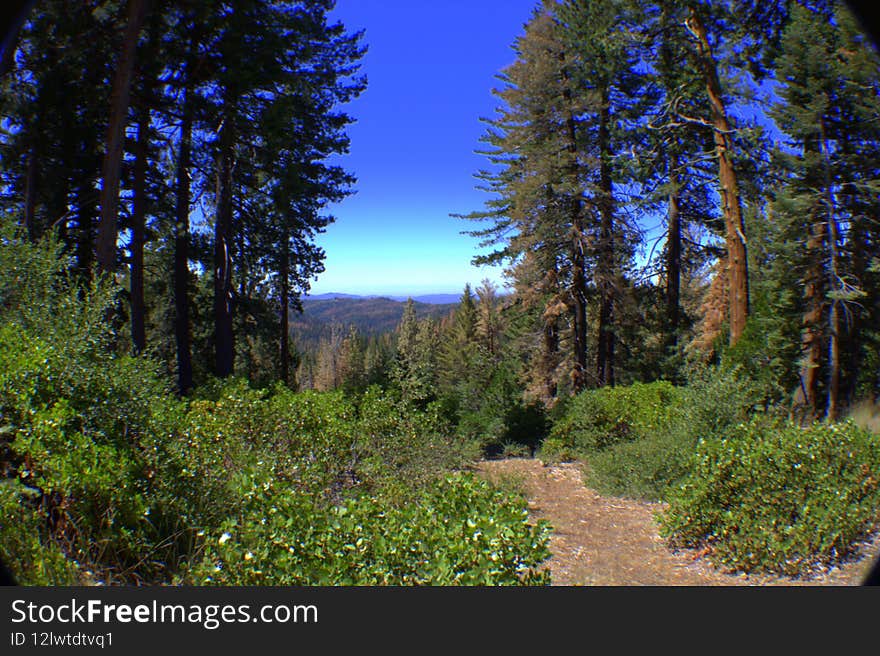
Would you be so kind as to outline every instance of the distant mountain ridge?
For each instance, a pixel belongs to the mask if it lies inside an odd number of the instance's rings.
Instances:
[[[301,346],[314,345],[321,339],[330,336],[333,326],[355,326],[362,335],[375,335],[394,331],[402,318],[406,298],[392,298],[379,296],[367,297],[344,294],[324,294],[311,297],[304,297],[302,301],[303,313],[290,312],[290,330],[295,343]],[[431,317],[437,319],[448,315],[458,304],[458,296],[453,302],[445,303],[438,302],[445,295],[428,295],[434,302],[425,302],[413,299],[417,318]]]
[[[412,298],[414,302],[435,305],[457,304],[460,300],[461,294],[442,293],[410,296],[394,295],[359,295],[343,293],[330,292],[311,296],[303,296],[302,301],[306,303],[317,301],[323,301],[339,299],[385,299],[400,302],[405,302],[408,298]]]

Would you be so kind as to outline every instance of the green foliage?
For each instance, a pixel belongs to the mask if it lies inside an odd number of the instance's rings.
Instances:
[[[586,477],[587,484],[605,494],[650,500],[665,500],[670,488],[690,472],[695,438],[687,432],[663,430],[639,440],[617,444],[606,450],[594,454],[589,457],[590,468]]]
[[[218,536],[228,531],[242,538],[262,574],[247,565],[236,574],[238,582],[542,583],[549,577],[536,568],[547,556],[545,527],[528,527],[523,503],[469,477],[448,474],[464,465],[467,458],[436,402],[418,408],[374,386],[357,398],[339,391],[295,393],[283,386],[259,390],[243,379],[212,380],[184,402],[176,399],[150,359],[115,354],[105,312],[113,303],[113,290],[102,283],[85,289],[63,273],[63,262],[52,243],[34,245],[11,236],[0,243],[0,408],[0,455],[6,476],[0,483],[0,554],[22,582],[36,584],[99,582],[199,582],[238,541],[231,541],[223,554]],[[303,552],[280,557],[277,552],[281,542],[301,544]]]
[[[20,585],[72,585],[79,582],[82,575],[76,562],[67,558],[56,543],[45,539],[44,527],[50,519],[40,505],[35,491],[12,479],[0,480],[0,557],[5,565],[15,574],[16,580]]]
[[[476,357],[467,377],[462,378],[454,385],[445,390],[447,402],[452,406],[457,417],[457,432],[464,442],[476,444],[484,453],[492,455],[500,452],[505,444],[514,444],[533,451],[548,430],[544,409],[541,404],[524,402],[521,385],[516,378],[510,362],[503,360],[493,362],[483,350]]]
[[[586,391],[573,399],[567,404],[564,412],[554,425],[541,452],[548,456],[576,453],[595,453],[619,443],[640,439],[649,435],[668,419],[680,400],[680,391],[670,383],[662,381],[651,383],[638,383],[624,387],[609,387]]]
[[[752,313],[740,338],[734,346],[722,348],[722,366],[728,369],[739,368],[754,385],[754,391],[765,406],[786,401],[797,384],[797,372],[799,341],[798,331],[799,321],[785,315],[778,310],[771,310],[764,301],[766,289],[773,285],[769,280],[757,285],[759,289],[752,295],[759,298],[752,301]],[[775,298],[781,300],[789,296],[774,289]]]
[[[714,439],[732,426],[747,420],[761,400],[761,388],[737,369],[698,369],[691,372],[689,386],[676,388],[665,382],[610,388],[583,393],[569,402],[561,411],[550,437],[542,447],[542,455],[549,458],[569,458],[586,457],[589,461],[588,484],[607,494],[655,500],[665,499],[670,489],[691,472],[693,451],[700,439]]]
[[[880,469],[880,444],[876,436],[849,422],[834,424],[816,424],[808,428],[758,417],[727,432],[724,438],[700,440],[692,472],[673,496],[669,510],[662,518],[662,531],[675,546],[709,546],[712,561],[735,570],[805,575],[817,567],[838,563],[852,552],[853,543],[877,525],[880,494],[877,473]]]
[[[365,392],[358,405],[358,421],[354,429],[357,436],[354,448],[359,475],[372,488],[393,487],[401,499],[408,499],[412,492],[431,483],[439,472],[460,468],[477,455],[452,438],[452,428],[446,419],[441,404],[432,403],[423,411],[402,401],[394,395],[374,386]]]
[[[28,540],[55,545],[49,556],[56,551],[87,568],[100,559],[107,577],[121,575],[143,560],[144,550],[154,543],[156,532],[151,522],[149,498],[162,451],[159,436],[168,435],[162,419],[173,417],[175,402],[150,361],[114,354],[105,314],[113,302],[114,290],[102,281],[85,289],[64,273],[65,262],[52,240],[33,245],[9,233],[0,246],[0,295],[5,303],[0,319],[0,425],[5,427],[0,443],[5,468],[34,495],[34,511],[47,519],[40,523],[33,514],[21,526],[33,524],[39,527]],[[23,567],[25,581],[31,572],[37,581],[44,581],[39,564]]]
[[[708,438],[721,435],[731,426],[746,421],[755,412],[764,408],[763,388],[737,367],[699,367],[689,372],[688,384],[683,390],[683,398],[676,411],[670,425],[693,436],[695,442],[701,438]]]
[[[0,483],[0,554],[23,583],[201,582],[218,563],[230,562],[233,546],[242,545],[243,566],[214,579],[241,582],[502,584],[545,583],[549,576],[537,568],[547,556],[547,527],[528,527],[523,503],[467,476],[451,476],[467,458],[436,402],[418,408],[374,386],[357,398],[339,391],[295,393],[282,385],[260,391],[243,379],[211,380],[186,401],[176,400],[150,360],[115,354],[105,320],[114,293],[101,283],[85,291],[59,270],[56,248],[8,240],[0,244],[1,297],[6,305],[0,319],[0,455],[6,476]],[[18,285],[40,292],[37,298],[15,294]],[[298,545],[296,554],[278,550],[281,543]],[[222,545],[219,536],[226,532],[241,537]]]
[[[193,582],[229,585],[279,584],[284,585],[513,585],[549,583],[549,572],[538,567],[549,555],[547,525],[529,526],[524,500],[493,489],[488,484],[465,474],[445,478],[440,484],[423,492],[414,503],[396,507],[381,497],[363,496],[337,506],[324,506],[310,496],[276,488],[271,480],[253,480],[244,516],[222,524],[220,532],[207,536],[203,562],[192,571]]]
[[[163,432],[153,412],[166,405],[158,392],[164,388],[143,366],[126,357],[93,360],[89,353],[76,357],[64,342],[47,343],[11,325],[0,326],[0,422],[7,426],[4,459],[20,481],[35,493],[41,511],[49,518],[34,535],[41,543],[53,539],[69,558],[88,564],[100,558],[110,571],[121,572],[140,560],[142,548],[153,540],[154,532],[149,517],[150,472],[155,470],[159,452],[152,439]]]

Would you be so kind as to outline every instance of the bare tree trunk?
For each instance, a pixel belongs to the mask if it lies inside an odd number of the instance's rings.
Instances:
[[[24,226],[28,238],[31,242],[35,242],[41,233],[36,223],[37,187],[38,165],[37,163],[38,157],[35,146],[31,146],[28,153],[25,188]]]
[[[137,135],[133,187],[133,206],[130,274],[131,316],[131,331],[134,350],[139,353],[144,351],[146,347],[144,280],[144,249],[146,241],[146,217],[148,205],[147,174],[150,142],[151,98],[156,78],[154,67],[146,68],[147,64],[155,59],[158,47],[159,34],[158,11],[153,15],[149,28],[149,42],[144,56],[146,73],[142,75],[143,81],[140,100],[136,107],[137,125]]]
[[[800,372],[800,378],[802,402],[806,405],[814,418],[820,414],[819,383],[824,347],[824,333],[823,324],[826,306],[825,287],[826,278],[824,263],[827,238],[825,217],[814,215],[809,230],[810,234],[807,243],[809,266],[804,282],[804,294],[806,309],[803,319],[802,346],[803,362]]]
[[[691,6],[686,25],[698,42],[698,57],[712,111],[712,125],[718,165],[722,210],[725,220],[728,263],[730,344],[734,345],[743,333],[749,311],[748,271],[745,232],[737,176],[731,160],[732,141],[730,124],[728,120],[716,64],[705,27],[695,7]]]
[[[233,196],[234,136],[234,93],[228,88],[224,94],[225,116],[220,136],[218,200],[214,237],[214,308],[215,330],[215,372],[218,377],[224,378],[234,374],[234,343],[232,306],[234,293],[232,285],[232,260],[231,256],[232,238]]]
[[[125,126],[127,121],[132,77],[138,39],[147,11],[149,0],[129,0],[128,11],[128,20],[111,92],[111,103],[106,142],[106,148],[102,168],[101,217],[96,245],[96,252],[99,271],[106,273],[114,273],[116,265],[116,245],[118,230],[117,222],[120,175],[123,156]]]
[[[51,226],[58,225],[58,238],[70,250],[75,250],[75,245],[71,243],[71,237],[68,230],[70,181],[66,174],[49,189],[49,198],[47,202],[47,223]],[[67,160],[62,165],[62,170],[69,170]]]
[[[84,281],[91,281],[92,277],[94,261],[94,226],[97,213],[96,202],[96,197],[91,178],[86,171],[78,171],[79,175],[75,196],[77,224],[77,232],[76,255],[77,268]]]
[[[587,284],[586,273],[586,251],[582,201],[577,197],[571,197],[570,204],[572,231],[572,279],[571,288],[574,367],[571,377],[573,390],[577,392],[585,388],[587,381],[587,312],[586,289]],[[566,118],[566,131],[567,139],[566,148],[569,158],[568,172],[573,185],[577,183],[579,172],[577,136],[570,79],[565,63],[565,53],[561,52],[559,56],[562,67],[563,96],[567,113]]]
[[[668,343],[674,347],[678,342],[678,332],[680,321],[681,245],[682,247],[680,207],[680,188],[678,174],[678,157],[672,153],[668,156],[669,166],[669,184],[671,189],[668,200],[667,225],[666,276],[666,306],[668,337]]]
[[[611,152],[610,135],[609,90],[606,86],[602,94],[599,116],[598,138],[600,153],[600,200],[599,205],[600,221],[599,259],[596,271],[596,283],[600,297],[597,361],[597,378],[599,386],[615,385],[614,363],[615,353],[614,308],[616,275],[614,233],[614,212],[613,185],[610,162]]]
[[[289,340],[289,311],[290,307],[289,298],[290,253],[289,246],[289,233],[285,227],[282,246],[280,269],[281,287],[281,314],[280,355],[281,359],[280,370],[280,378],[285,385],[289,385],[289,361],[290,357]]]
[[[667,330],[666,345],[672,349],[678,344],[680,320],[680,296],[682,233],[681,224],[681,188],[679,176],[679,139],[675,134],[666,150],[668,184],[670,189],[667,206],[666,290],[666,313]],[[670,32],[675,25],[670,15],[672,8],[668,2],[662,2],[660,24],[662,30],[660,53],[662,67],[661,74],[667,93],[671,98],[679,92],[676,86],[669,78],[676,68],[676,64]]]
[[[559,349],[559,338],[557,324],[555,318],[551,320],[544,321],[543,332],[543,358],[542,367],[544,404],[548,405],[552,404],[558,393],[558,386],[554,375]]]
[[[839,270],[839,255],[838,251],[839,231],[836,216],[836,205],[834,197],[830,158],[825,122],[823,118],[821,125],[822,148],[824,159],[826,206],[828,237],[829,290],[833,293],[842,291],[841,276]],[[841,367],[840,344],[841,337],[840,304],[845,301],[832,295],[830,302],[829,325],[830,332],[829,341],[828,401],[826,415],[829,420],[836,420],[840,413],[840,389]]]
[[[146,176],[149,134],[150,110],[145,101],[138,109],[138,126],[133,185],[133,207],[130,274],[131,332],[134,351],[140,353],[146,349],[144,283],[144,247],[146,239],[146,207],[147,203]]]
[[[189,238],[191,134],[193,121],[192,92],[189,87],[192,70],[190,61],[184,75],[184,90],[180,141],[176,172],[176,217],[174,233],[174,301],[175,313],[174,318],[178,382],[178,391],[180,395],[187,395],[192,388],[192,365],[189,320],[189,295],[188,291],[189,271]]]

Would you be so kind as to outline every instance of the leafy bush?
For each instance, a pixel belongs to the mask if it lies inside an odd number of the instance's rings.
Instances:
[[[271,480],[254,479],[245,516],[224,523],[219,532],[206,538],[203,562],[191,571],[192,582],[225,585],[248,585],[272,583],[278,585],[516,585],[549,583],[549,572],[539,567],[549,555],[547,525],[529,526],[524,500],[490,488],[488,484],[465,474],[446,477],[438,486],[422,492],[416,503],[397,507],[381,497],[362,496],[337,506],[324,506],[312,497],[276,487]]]
[[[568,403],[563,414],[553,426],[542,450],[545,456],[568,454],[591,454],[620,443],[632,441],[648,436],[666,421],[680,401],[680,391],[669,382],[654,382],[649,384],[638,383],[625,387],[609,387],[583,392]]]
[[[606,494],[654,500],[664,499],[670,488],[678,484],[691,470],[693,452],[700,438],[714,439],[736,424],[746,421],[759,405],[761,396],[757,386],[737,369],[698,369],[692,373],[687,387],[673,387],[670,383],[661,382],[603,389],[586,392],[568,402],[562,410],[541,452],[544,457],[559,459],[588,458],[590,464],[586,483]]]
[[[686,433],[694,437],[694,445],[698,439],[721,436],[731,427],[746,421],[757,412],[768,412],[773,409],[764,405],[763,389],[740,367],[701,367],[689,372],[687,387],[682,388],[683,396],[670,421],[670,430]]]
[[[436,403],[431,403],[422,411],[375,386],[369,388],[360,399],[358,405],[358,418],[356,426],[355,455],[360,478],[372,489],[394,487],[401,501],[408,499],[411,493],[429,485],[444,472],[459,468],[478,454],[474,451],[469,451],[451,437],[452,428],[444,418],[442,408]]]
[[[42,524],[31,518],[39,528],[35,537],[42,544],[53,541],[66,556],[90,569],[100,560],[107,576],[120,574],[143,560],[143,550],[151,548],[157,533],[149,520],[150,505],[147,501],[161,454],[154,436],[164,433],[155,421],[154,410],[164,407],[163,396],[156,391],[166,389],[147,369],[128,357],[96,358],[94,353],[73,353],[68,343],[56,341],[47,342],[12,324],[0,325],[0,425],[5,427],[0,443],[7,472],[23,483],[35,498],[35,512],[47,519]],[[43,581],[39,574],[34,582]]]
[[[77,562],[68,559],[55,542],[46,539],[43,528],[49,520],[33,490],[12,479],[0,480],[0,550],[0,555],[4,564],[14,573],[19,584],[30,585],[72,585],[79,582],[81,575]]]
[[[417,409],[373,387],[360,398],[348,398],[340,392],[297,394],[281,386],[257,391],[240,379],[210,382],[188,400],[177,400],[150,358],[122,355],[106,319],[116,305],[113,288],[103,282],[86,287],[67,274],[67,263],[51,242],[35,245],[4,232],[0,237],[0,491],[0,554],[23,584],[172,582],[198,582],[221,564],[220,580],[235,556],[246,566],[228,580],[260,582],[530,583],[547,581],[537,567],[546,556],[546,529],[526,525],[524,504],[465,476],[451,475],[466,459],[436,403]],[[296,542],[302,552],[277,551]],[[240,539],[249,551],[232,553]],[[259,575],[249,564],[265,564]],[[227,530],[236,540],[219,539]]]
[[[605,494],[648,500],[661,500],[666,498],[669,489],[689,473],[696,439],[688,433],[679,431],[660,430],[646,438],[631,442],[621,443],[590,456],[586,480],[587,484]]]
[[[876,526],[880,504],[878,477],[880,470],[880,443],[875,436],[849,422],[837,424],[818,424],[805,428],[761,417],[734,428],[725,438],[700,440],[693,471],[673,496],[669,510],[662,519],[662,530],[674,546],[709,546],[712,561],[735,570],[784,573],[789,575],[808,574],[814,567],[836,563],[851,553],[853,543]]]

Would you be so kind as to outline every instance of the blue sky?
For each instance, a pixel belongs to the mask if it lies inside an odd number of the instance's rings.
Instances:
[[[515,58],[511,46],[536,5],[536,0],[339,0],[332,17],[342,21],[350,31],[364,29],[369,51],[363,61],[363,71],[369,78],[366,92],[345,109],[357,122],[349,128],[351,153],[339,161],[358,177],[357,193],[329,210],[337,219],[317,241],[326,250],[325,272],[312,285],[311,293],[342,292],[360,294],[417,294],[460,291],[466,282],[476,285],[485,277],[502,282],[500,268],[472,267],[469,260],[478,252],[478,241],[459,232],[476,226],[448,215],[482,209],[488,194],[476,190],[474,173],[488,164],[485,157],[475,154],[486,127],[478,119],[493,116],[497,101],[490,90],[498,84],[494,76]]]

